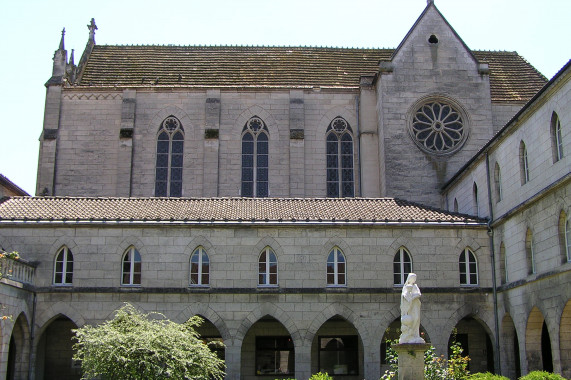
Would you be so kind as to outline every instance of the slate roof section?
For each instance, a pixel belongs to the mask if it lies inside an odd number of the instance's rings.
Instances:
[[[88,223],[115,222],[119,223],[202,224],[232,223],[253,224],[382,224],[390,225],[425,224],[486,226],[485,220],[465,215],[452,213],[393,198],[332,198],[328,199],[304,198],[94,198],[72,197],[13,197],[4,199],[0,205],[0,224],[20,222],[31,223]]]
[[[380,60],[389,60],[395,49],[308,47],[256,47],[234,46],[137,46],[95,45],[81,75],[79,86],[106,86],[133,87],[164,86],[234,88],[250,87],[257,88],[358,88],[361,75],[376,75]],[[548,81],[537,70],[515,52],[472,51],[478,61],[489,63],[492,100],[496,102],[526,102]]]

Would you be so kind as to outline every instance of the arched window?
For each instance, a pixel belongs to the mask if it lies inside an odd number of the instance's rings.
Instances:
[[[169,116],[162,122],[157,135],[156,166],[155,196],[160,197],[178,197],[182,196],[182,174],[183,162],[184,140],[184,130],[179,120],[173,116]]]
[[[269,145],[269,132],[267,127],[263,120],[256,115],[247,121],[242,130],[242,163],[241,196],[246,197],[268,197],[269,193],[268,183]]]
[[[141,257],[139,253],[135,248],[131,246],[125,253],[122,260],[122,270],[121,285],[141,285]]]
[[[551,135],[553,155],[553,162],[556,162],[560,160],[564,157],[561,124],[560,120],[556,112],[553,112],[551,120]]]
[[[520,165],[521,181],[522,185],[527,183],[528,181],[529,183],[530,176],[529,172],[528,155],[525,143],[522,140],[520,143]]]
[[[501,284],[504,284],[508,282],[508,270],[507,259],[505,250],[505,246],[503,242],[501,242],[500,247],[500,268]]]
[[[479,208],[478,189],[477,185],[474,181],[473,186],[473,201],[474,211],[473,209],[474,215],[478,216],[479,214]]]
[[[525,246],[526,254],[526,259],[528,270],[528,274],[535,274],[536,272],[534,248],[534,244],[533,237],[531,229],[528,228],[526,232]]]
[[[344,255],[342,251],[338,247],[334,247],[330,252],[328,256],[327,263],[327,286],[346,286],[346,263]]]
[[[559,234],[560,245],[561,249],[562,263],[571,262],[571,220],[567,217],[566,213],[562,210],[559,216],[558,226]]]
[[[478,271],[476,258],[473,252],[468,248],[466,248],[461,252],[459,261],[460,285],[465,286],[478,286]]]
[[[454,211],[455,212],[457,213],[458,211],[458,202],[456,198],[455,198],[453,203]]]
[[[354,192],[353,145],[352,129],[346,120],[341,117],[336,117],[329,125],[326,132],[326,173],[327,197],[354,197],[355,191]]]
[[[190,286],[209,286],[209,258],[205,251],[203,247],[199,247],[194,250],[191,256],[190,261]]]
[[[259,277],[258,286],[278,286],[278,264],[276,255],[270,247],[266,247],[261,253],[259,257]]]
[[[412,264],[411,257],[408,251],[402,246],[396,253],[393,260],[394,281],[394,285],[403,285],[406,280],[408,273],[412,273]]]
[[[499,165],[498,162],[496,162],[494,171],[494,175],[495,189],[497,202],[501,201],[502,199],[502,191],[501,174],[501,170]]]
[[[53,281],[54,285],[71,285],[73,278],[73,256],[71,250],[64,246],[58,252],[56,256],[54,271],[54,277]]]

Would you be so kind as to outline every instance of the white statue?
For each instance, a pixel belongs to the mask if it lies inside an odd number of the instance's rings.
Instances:
[[[401,295],[401,335],[398,343],[425,343],[424,339],[420,337],[419,333],[420,321],[420,311],[421,303],[420,301],[421,293],[416,283],[416,274],[410,272],[403,287]]]

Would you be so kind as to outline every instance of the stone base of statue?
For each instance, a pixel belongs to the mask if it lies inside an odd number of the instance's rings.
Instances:
[[[398,353],[398,380],[424,380],[424,353],[430,348],[430,344],[424,343],[402,343],[391,346]]]

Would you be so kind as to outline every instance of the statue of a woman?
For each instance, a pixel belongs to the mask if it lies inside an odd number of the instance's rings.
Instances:
[[[419,334],[420,320],[420,311],[421,303],[420,301],[421,293],[415,282],[416,280],[416,274],[410,272],[403,287],[401,295],[401,335],[398,343],[425,343],[424,339],[421,338]]]

